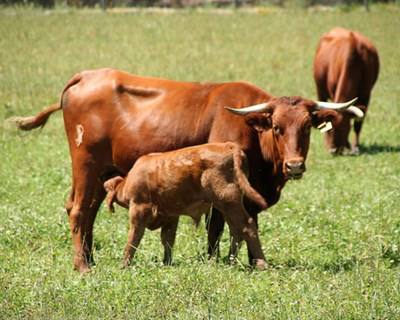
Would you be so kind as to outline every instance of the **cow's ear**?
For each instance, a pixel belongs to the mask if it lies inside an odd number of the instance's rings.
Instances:
[[[260,132],[265,131],[270,129],[272,125],[271,115],[270,114],[260,113],[253,113],[245,116],[245,120],[247,124],[248,125],[253,128],[257,131]]]

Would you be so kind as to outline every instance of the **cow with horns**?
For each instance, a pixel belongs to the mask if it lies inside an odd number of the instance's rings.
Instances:
[[[266,200],[268,207],[276,203],[287,180],[302,178],[309,145],[311,127],[324,122],[326,117],[333,118],[347,110],[362,111],[350,106],[352,102],[338,104],[332,103],[321,103],[299,97],[287,97],[275,98],[253,84],[242,82],[216,83],[190,83],[138,76],[111,69],[100,69],[80,72],[69,81],[62,92],[60,102],[51,106],[34,116],[14,119],[21,129],[30,130],[44,125],[51,114],[58,110],[63,110],[64,124],[72,161],[72,189],[66,204],[74,250],[74,267],[81,272],[89,271],[92,260],[93,226],[98,209],[106,194],[100,178],[109,167],[115,168],[124,176],[140,156],[154,152],[162,152],[210,142],[236,142],[248,157],[250,183]],[[223,215],[214,207],[208,226],[209,255],[218,251],[218,241],[224,226]],[[248,199],[244,199],[246,208],[256,223],[259,207]]]
[[[341,102],[346,101],[356,96],[358,97],[357,106],[365,112],[368,106],[372,89],[377,79],[379,70],[379,60],[377,51],[371,41],[359,33],[341,28],[335,28],[322,36],[317,47],[314,63],[314,77],[317,89],[319,100],[324,101],[330,99],[334,102]],[[328,150],[332,153],[339,154],[351,148],[348,139],[351,127],[351,120],[355,115],[352,113],[344,112],[333,120],[333,129],[326,133],[325,140]],[[351,147],[352,153],[356,154],[359,152],[360,134],[363,122],[363,117],[355,117],[354,124],[355,137]]]

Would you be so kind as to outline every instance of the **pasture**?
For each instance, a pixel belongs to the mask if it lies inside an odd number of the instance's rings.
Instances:
[[[369,14],[360,9],[324,11],[264,8],[251,11],[182,10],[170,13],[141,11],[130,13],[102,12],[94,10],[57,10],[50,12],[28,8],[0,8],[0,319],[24,318],[65,319],[131,318],[224,319],[396,319],[400,318],[400,49],[400,10],[398,6],[373,6]],[[361,136],[361,156],[332,157],[325,151],[322,135],[314,129],[305,176],[301,180],[288,182],[278,204],[259,216],[260,236],[269,266],[263,273],[247,269],[247,252],[242,248],[237,266],[228,266],[223,261],[207,260],[204,222],[197,229],[188,218],[181,218],[174,253],[174,265],[162,267],[162,249],[159,232],[146,231],[132,268],[120,269],[128,228],[127,211],[119,207],[112,216],[103,206],[95,221],[95,266],[89,274],[82,276],[72,270],[72,249],[68,221],[63,205],[69,191],[71,177],[70,160],[61,113],[54,115],[43,129],[30,132],[20,132],[3,120],[12,116],[33,114],[57,100],[65,83],[76,72],[89,68],[112,67],[143,75],[190,81],[223,81],[246,80],[254,83],[276,96],[297,95],[315,99],[316,93],[312,76],[312,61],[319,36],[336,25],[360,31],[374,42],[380,54],[381,70]],[[227,254],[229,238],[225,231],[221,247],[222,258]]]

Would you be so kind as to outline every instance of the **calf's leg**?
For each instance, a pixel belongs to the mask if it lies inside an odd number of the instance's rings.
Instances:
[[[262,251],[261,245],[258,234],[257,228],[254,219],[250,217],[242,205],[229,205],[224,212],[224,216],[226,221],[229,225],[232,234],[235,234],[237,238],[242,238],[246,241],[248,249],[251,253],[253,258],[252,264],[257,268],[261,270],[265,269],[266,262],[265,261],[265,257]]]
[[[245,205],[245,209],[248,214],[253,220],[257,230],[258,230],[258,213],[260,212],[260,208],[249,200],[248,201],[245,197],[243,200],[244,207]],[[252,265],[255,261],[253,256],[248,247],[248,256],[249,264]]]
[[[172,249],[175,241],[177,228],[179,219],[178,217],[176,218],[172,218],[166,223],[162,226],[161,231],[161,240],[164,247],[164,256],[163,261],[164,265],[171,265],[172,261]]]
[[[147,223],[147,220],[151,218],[151,208],[148,206],[138,205],[134,203],[131,203],[129,209],[130,227],[128,235],[128,240],[125,248],[124,261],[124,266],[129,266],[133,258],[142,238],[144,234]]]
[[[242,240],[237,232],[233,234],[231,230],[230,235],[230,245],[229,254],[228,259],[229,257],[229,263],[232,265],[236,263],[236,259],[241,246],[241,242]]]

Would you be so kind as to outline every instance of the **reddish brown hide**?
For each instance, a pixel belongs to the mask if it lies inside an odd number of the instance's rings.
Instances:
[[[341,102],[346,101],[354,97],[358,97],[357,106],[365,112],[366,112],[370,99],[371,91],[377,79],[379,71],[379,60],[377,51],[373,44],[364,36],[360,33],[340,28],[335,28],[323,35],[320,40],[317,48],[314,63],[314,77],[317,89],[319,100],[324,101],[330,99],[334,102]],[[331,121],[333,124],[333,129],[325,134],[325,140],[328,150],[332,153],[342,153],[345,149],[350,149],[349,136],[351,128],[351,120],[354,116],[350,113],[343,113]],[[359,119],[355,118],[354,124],[355,137],[351,147],[353,153],[357,154],[359,152],[360,134],[363,122],[363,118]]]
[[[99,207],[105,196],[104,188],[99,178],[110,165],[116,168],[125,175],[140,156],[153,152],[162,152],[210,142],[236,141],[247,156],[250,170],[249,181],[271,206],[277,202],[283,187],[289,178],[300,178],[305,170],[305,161],[308,150],[311,126],[323,120],[315,102],[298,97],[276,99],[254,85],[244,82],[216,83],[192,83],[137,76],[112,69],[81,71],[68,82],[62,93],[60,104],[50,106],[36,116],[16,119],[20,129],[30,130],[43,125],[53,112],[62,109],[72,162],[72,188],[70,196],[66,204],[74,249],[74,267],[82,272],[88,271],[92,258],[93,225]],[[219,238],[224,226],[223,216],[215,208],[208,225],[209,255],[217,252]],[[225,105],[238,108],[261,103],[270,101],[268,109],[263,112],[250,112],[245,115],[237,115],[225,110]],[[245,198],[246,209],[257,225],[259,207]],[[332,111],[331,116],[338,113]]]
[[[226,142],[200,145],[163,153],[155,153],[141,157],[136,162],[125,179],[119,176],[106,181],[104,185],[107,192],[107,203],[112,212],[114,201],[125,207],[129,207],[130,225],[128,240],[125,250],[124,264],[128,265],[132,259],[143,235],[146,227],[152,230],[161,227],[161,237],[164,248],[164,264],[170,264],[172,259],[172,249],[175,239],[179,216],[185,214],[190,216],[198,223],[202,214],[209,212],[211,205],[219,210],[223,214],[224,220],[228,223],[233,240],[235,251],[230,254],[231,259],[235,259],[239,241],[244,239],[255,260],[254,264],[262,270],[265,266],[265,261],[254,220],[249,216],[244,207],[242,201],[243,193],[262,208],[266,208],[267,204],[260,194],[251,187],[246,177],[248,171],[246,157],[237,144]]]

